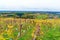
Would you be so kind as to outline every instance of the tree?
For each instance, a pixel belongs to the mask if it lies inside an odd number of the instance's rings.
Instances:
[[[48,15],[44,14],[39,14],[41,15],[36,15],[36,19],[47,19],[48,17]]]

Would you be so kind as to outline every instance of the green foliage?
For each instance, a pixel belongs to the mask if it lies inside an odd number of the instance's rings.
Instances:
[[[39,14],[41,15],[37,15],[36,18],[37,19],[47,19],[48,17],[48,15],[44,14]]]
[[[23,16],[22,14],[22,18],[30,19],[34,19],[35,16],[32,14],[24,14]]]

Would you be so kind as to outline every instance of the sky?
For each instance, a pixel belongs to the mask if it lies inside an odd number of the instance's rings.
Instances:
[[[15,10],[16,11],[60,11],[60,0],[0,0],[0,9],[1,11],[6,10],[11,11]]]

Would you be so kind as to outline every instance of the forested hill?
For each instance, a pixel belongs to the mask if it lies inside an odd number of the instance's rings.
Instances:
[[[59,14],[60,12],[58,11],[0,11],[0,13],[26,13],[24,12],[29,13],[27,12],[34,13],[46,13],[55,14]]]
[[[0,17],[15,17],[20,18],[24,18],[37,19],[42,19],[55,18],[60,18],[60,12],[55,12],[49,11],[51,12],[47,11],[0,11]]]

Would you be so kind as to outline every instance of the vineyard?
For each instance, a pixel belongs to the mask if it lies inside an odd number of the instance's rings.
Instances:
[[[46,20],[40,19],[28,19],[14,18],[0,18],[0,40],[60,40],[60,19],[44,19]]]

